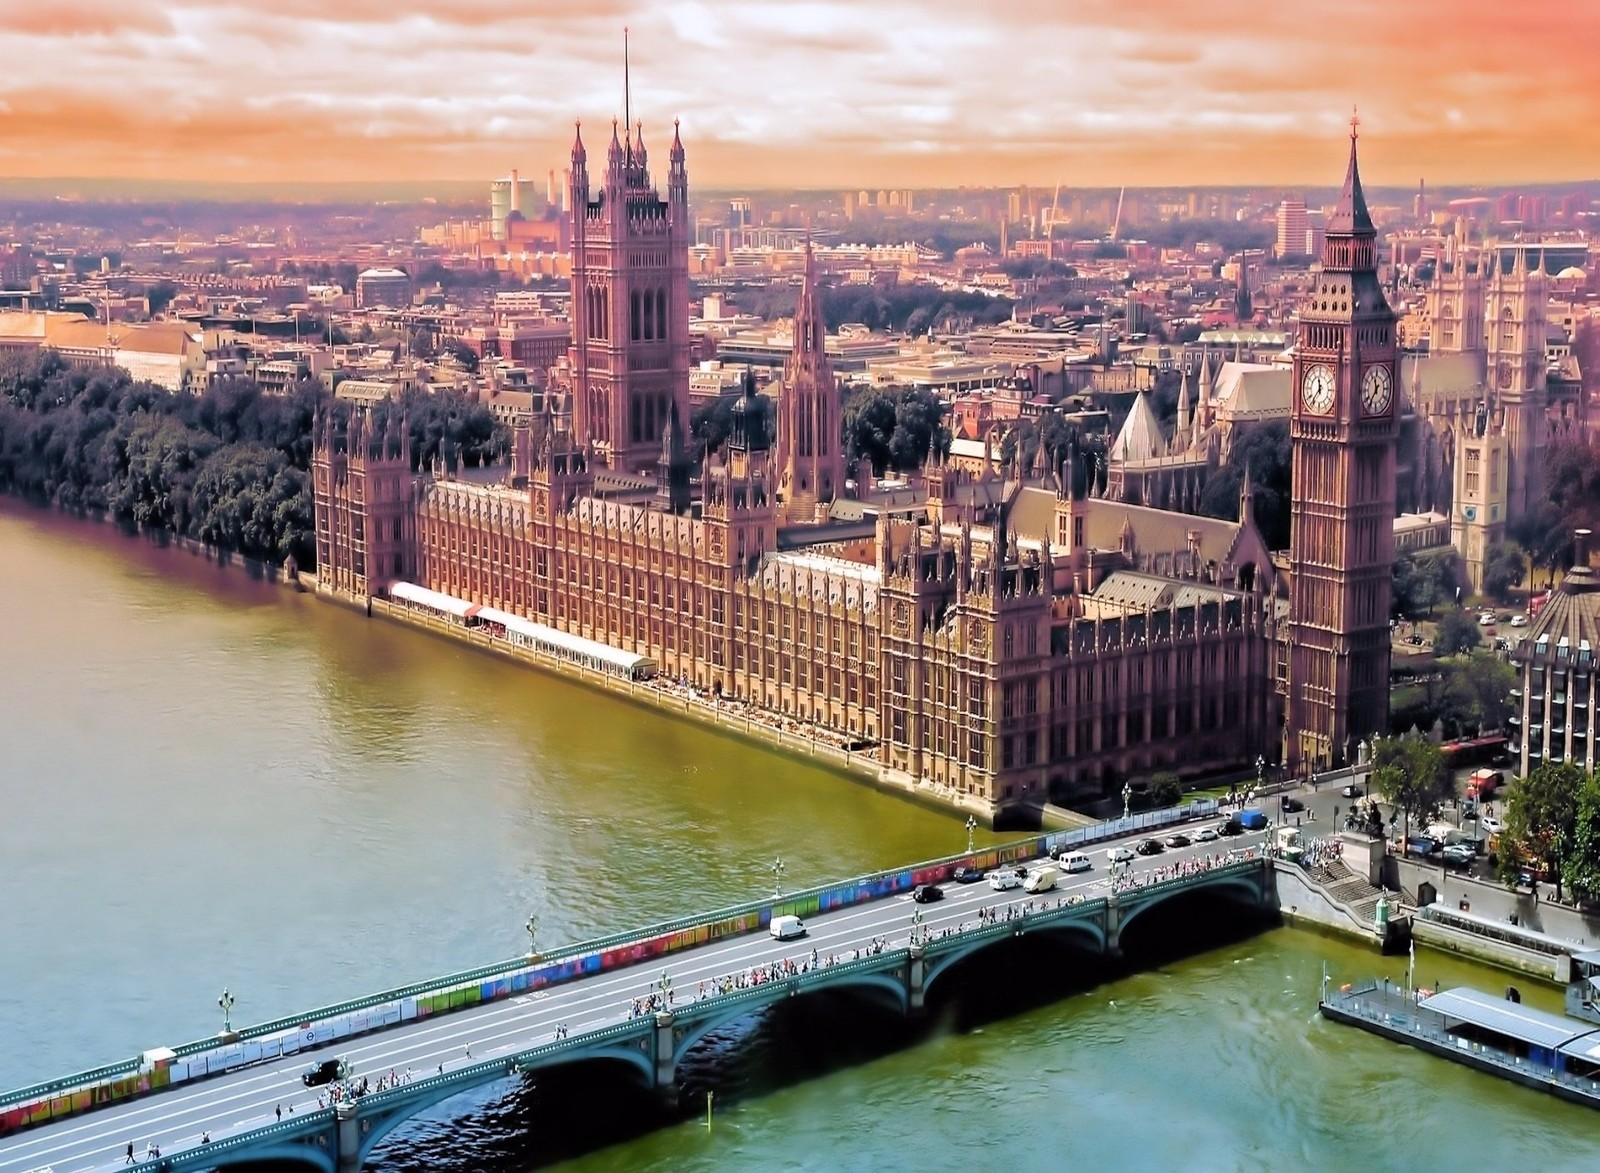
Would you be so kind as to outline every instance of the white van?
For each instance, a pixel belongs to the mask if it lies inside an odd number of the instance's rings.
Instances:
[[[769,925],[770,936],[779,940],[787,940],[799,938],[805,936],[807,931],[803,922],[800,917],[793,915],[781,915],[772,918]]]
[[[990,872],[987,877],[990,888],[996,891],[1007,891],[1021,886],[1022,880],[1014,869],[1006,868]]]
[[[1048,865],[1042,865],[1031,869],[1025,880],[1023,887],[1027,893],[1038,893],[1048,891],[1054,888],[1060,873],[1056,867]]]
[[[1068,873],[1075,873],[1087,871],[1092,869],[1092,863],[1088,855],[1082,852],[1070,852],[1062,855],[1060,859],[1061,868]]]

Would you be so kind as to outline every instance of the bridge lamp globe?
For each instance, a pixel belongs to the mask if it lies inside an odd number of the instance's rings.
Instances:
[[[231,1010],[236,1001],[228,988],[224,988],[217,1003],[223,1014],[224,1020],[223,1034],[231,1033]]]
[[[966,853],[971,854],[974,849],[974,834],[978,824],[975,816],[969,814],[965,823],[965,827],[967,834]]]
[[[536,937],[539,926],[539,919],[537,915],[530,915],[525,925],[525,931],[529,934],[530,941],[528,953],[529,957],[536,957],[538,953],[536,942]]]

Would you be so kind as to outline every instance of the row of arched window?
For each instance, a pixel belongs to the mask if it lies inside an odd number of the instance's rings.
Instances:
[[[631,292],[630,337],[632,341],[648,341],[665,340],[667,336],[667,297],[664,289],[653,290],[635,290]]]

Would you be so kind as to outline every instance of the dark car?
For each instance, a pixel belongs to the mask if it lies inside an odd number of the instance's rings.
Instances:
[[[1192,842],[1189,836],[1182,833],[1174,833],[1165,839],[1165,846],[1169,848],[1181,848],[1190,846]]]
[[[1406,843],[1406,853],[1421,858],[1427,858],[1440,850],[1440,844],[1432,838],[1425,836],[1412,836]]]
[[[1305,810],[1305,805],[1303,801],[1292,796],[1284,795],[1280,801],[1281,809],[1286,812],[1293,813]]]
[[[959,883],[966,884],[980,882],[984,877],[983,870],[970,866],[958,866],[953,873],[953,879]]]
[[[344,1060],[335,1058],[323,1061],[307,1069],[302,1076],[303,1084],[307,1087],[314,1087],[324,1085],[345,1077],[349,1071]]]
[[[1164,850],[1160,841],[1154,838],[1147,838],[1138,842],[1135,847],[1136,854],[1147,856],[1158,854]]]
[[[1244,834],[1244,829],[1241,823],[1235,818],[1230,819],[1218,825],[1216,829],[1219,836],[1228,837],[1234,837]]]
[[[921,884],[914,889],[913,896],[914,902],[922,904],[936,902],[944,898],[944,892],[937,884]]]

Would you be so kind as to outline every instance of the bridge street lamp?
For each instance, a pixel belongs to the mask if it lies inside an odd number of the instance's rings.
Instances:
[[[536,942],[536,937],[539,926],[539,919],[536,915],[530,915],[524,927],[529,936],[530,940],[528,955],[530,959],[536,958],[538,954]]]
[[[920,908],[913,908],[912,925],[910,944],[914,946],[918,944],[922,934],[923,917]]]
[[[228,988],[224,988],[218,1000],[218,1006],[222,1011],[224,1018],[223,1034],[231,1034],[231,1010],[236,1001]]]
[[[1122,817],[1126,821],[1129,817],[1132,790],[1131,781],[1125,781],[1122,791],[1122,795],[1124,806]]]
[[[785,870],[785,864],[780,856],[774,860],[770,867],[773,877],[774,883],[773,900],[781,898],[781,877]]]
[[[965,827],[967,834],[966,852],[970,855],[974,849],[974,834],[977,827],[977,821],[973,815],[969,814],[965,823]]]

